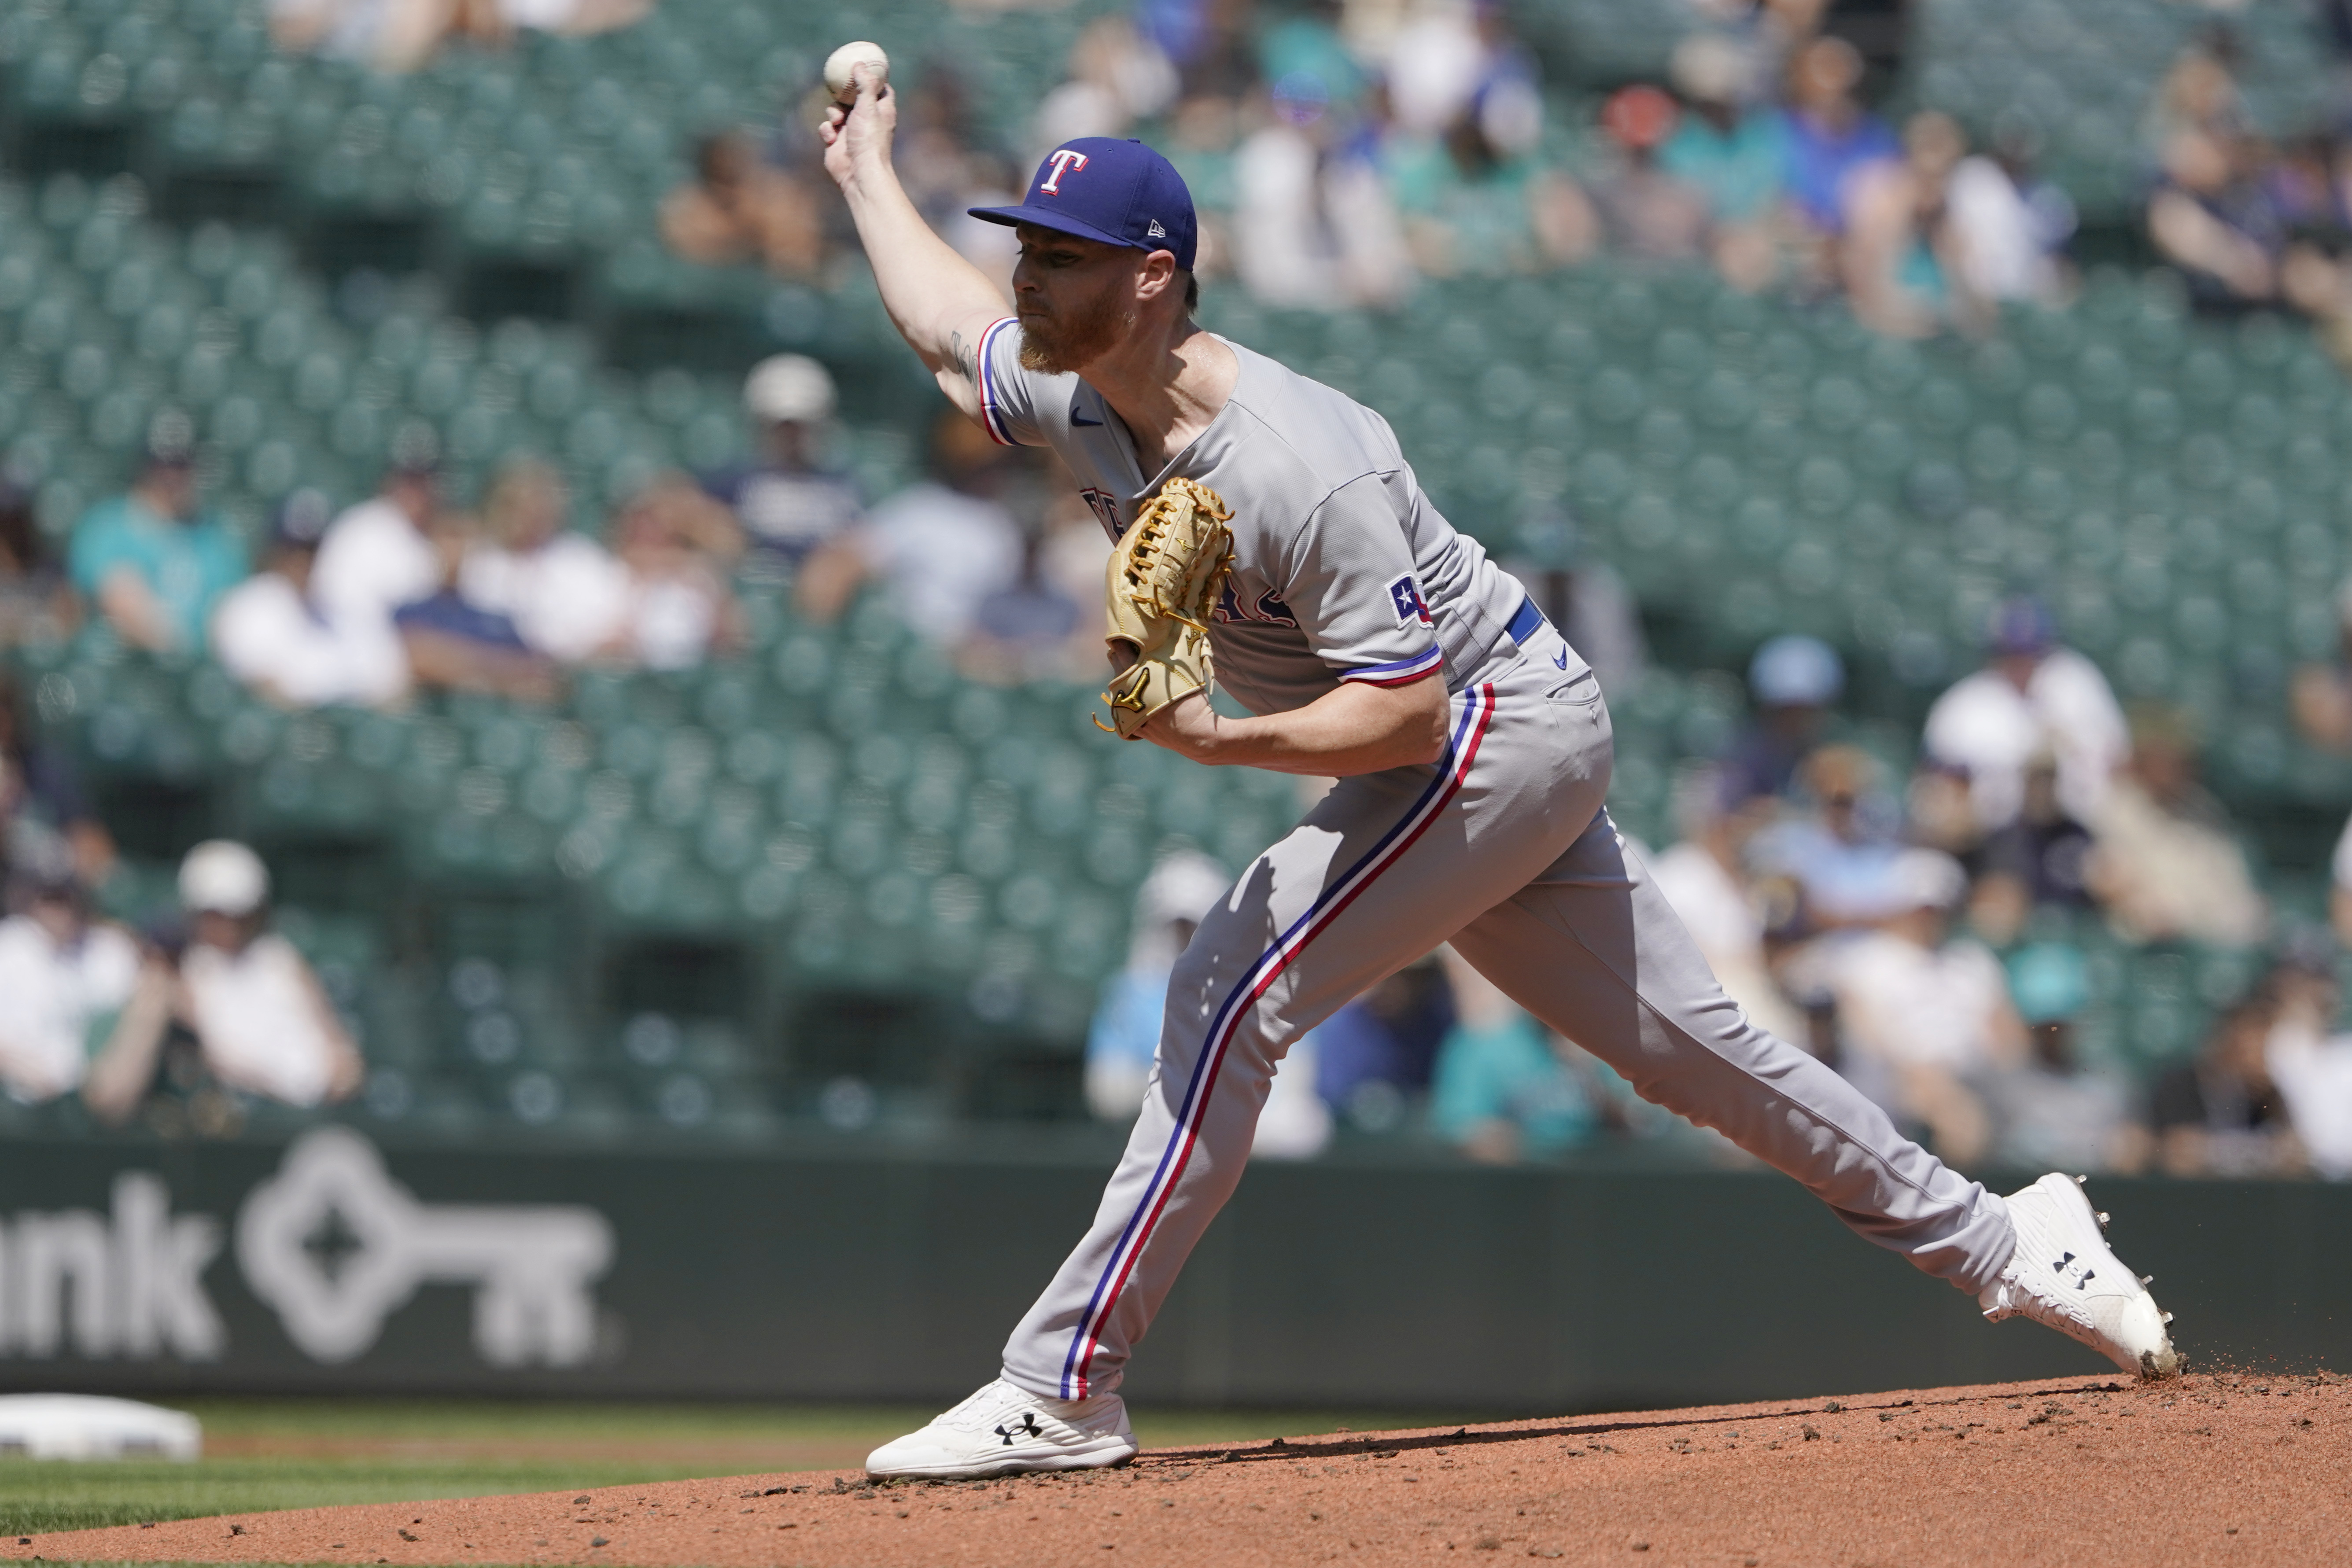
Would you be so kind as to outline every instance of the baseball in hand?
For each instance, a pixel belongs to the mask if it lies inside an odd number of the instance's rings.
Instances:
[[[856,41],[841,46],[829,56],[823,69],[825,85],[835,100],[847,105],[856,98],[857,85],[853,74],[854,68],[863,65],[868,68],[868,79],[877,91],[887,80],[888,58],[880,46],[869,41]]]

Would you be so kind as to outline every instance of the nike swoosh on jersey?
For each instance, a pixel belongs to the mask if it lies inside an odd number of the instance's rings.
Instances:
[[[1070,415],[1070,422],[1074,426],[1098,427],[1104,424],[1103,421],[1088,419],[1073,410]]]
[[[1564,645],[1561,650],[1554,655],[1554,662],[1557,667],[1564,671],[1566,667],[1568,657],[1568,650]]]

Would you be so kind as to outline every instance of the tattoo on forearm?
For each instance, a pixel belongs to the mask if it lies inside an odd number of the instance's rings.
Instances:
[[[961,376],[977,385],[978,382],[978,370],[976,353],[971,346],[968,345],[960,331],[951,331],[947,346],[949,361]]]

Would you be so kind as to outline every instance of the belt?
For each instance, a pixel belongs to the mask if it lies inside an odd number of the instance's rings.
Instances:
[[[1545,617],[1530,597],[1523,601],[1522,605],[1507,626],[1507,632],[1514,642],[1523,645],[1546,625]]]

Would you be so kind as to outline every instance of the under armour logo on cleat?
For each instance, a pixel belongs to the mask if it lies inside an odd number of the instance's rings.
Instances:
[[[1003,1438],[1004,1446],[1012,1446],[1018,1437],[1042,1436],[1042,1430],[1038,1425],[1034,1412],[1025,1412],[1009,1427],[1001,1424],[992,1429]]]

